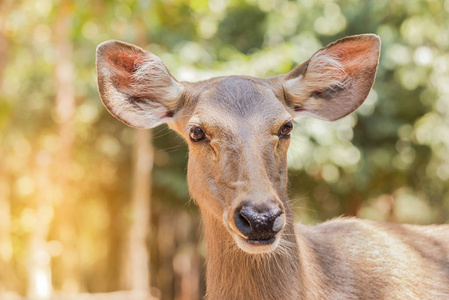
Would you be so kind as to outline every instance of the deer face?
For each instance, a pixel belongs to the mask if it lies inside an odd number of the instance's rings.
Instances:
[[[190,193],[199,205],[202,211],[221,221],[236,243],[243,251],[254,254],[273,251],[277,247],[286,223],[286,199],[287,171],[286,156],[294,117],[299,114],[307,114],[326,120],[336,120],[355,110],[365,99],[373,83],[378,61],[380,43],[378,37],[373,35],[362,35],[342,39],[318,51],[306,62],[289,73],[268,79],[235,76],[215,78],[197,83],[180,83],[175,80],[157,57],[135,46],[116,41],[102,43],[97,50],[97,67],[99,91],[104,104],[113,115],[130,126],[141,128],[150,128],[164,122],[183,136],[189,146],[188,180]]]
[[[241,77],[224,77],[210,80],[201,84],[207,86],[205,91],[196,100],[197,104],[181,128],[186,128],[184,135],[190,148],[188,171],[189,190],[194,199],[196,199],[201,209],[221,220],[240,247],[248,252],[260,251],[268,251],[275,247],[285,223],[285,211],[281,199],[286,200],[285,191],[287,180],[286,155],[290,139],[290,134],[293,124],[293,115],[288,112],[274,86],[267,81]]]

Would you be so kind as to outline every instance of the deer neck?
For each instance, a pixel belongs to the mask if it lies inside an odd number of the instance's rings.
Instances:
[[[221,221],[206,211],[202,210],[207,248],[207,299],[286,299],[297,299],[302,293],[301,261],[299,247],[291,217],[291,212],[287,211],[289,221],[284,230],[282,240],[278,247],[273,253],[263,254],[249,254],[239,249]]]

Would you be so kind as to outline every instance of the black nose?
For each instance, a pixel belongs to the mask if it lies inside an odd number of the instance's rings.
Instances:
[[[278,203],[274,199],[261,203],[251,203],[250,201],[246,201],[236,209],[234,216],[234,221],[237,228],[248,240],[257,240],[261,241],[266,240],[266,241],[274,239],[275,235],[284,227],[285,220],[285,216]]]

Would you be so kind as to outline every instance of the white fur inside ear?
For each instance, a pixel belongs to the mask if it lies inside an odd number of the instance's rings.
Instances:
[[[131,87],[133,89],[139,94],[149,94],[159,102],[163,102],[165,106],[175,108],[178,100],[183,92],[183,85],[176,81],[171,75],[163,63],[156,55],[148,54],[143,58],[135,62],[135,66],[136,70],[133,74],[133,83]]]
[[[347,75],[343,66],[338,59],[336,53],[327,53],[323,50],[316,53],[310,60],[305,74],[286,81],[285,86],[286,90],[299,101],[303,101],[309,98],[311,93],[315,91],[321,91],[331,87],[344,88],[346,84],[345,79]]]
[[[172,117],[164,117],[167,113],[167,108],[158,102],[147,101],[141,102],[129,102],[128,95],[118,92],[114,92],[115,90],[111,82],[105,82],[105,90],[104,99],[107,109],[114,115],[125,123],[133,127],[140,128],[152,128],[164,122],[170,121]]]

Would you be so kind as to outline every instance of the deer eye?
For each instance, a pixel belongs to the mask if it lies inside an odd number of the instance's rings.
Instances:
[[[279,136],[282,137],[286,137],[290,136],[290,134],[293,128],[293,121],[290,120],[281,127],[279,131]]]
[[[197,142],[202,140],[205,139],[206,135],[204,131],[201,127],[197,126],[192,126],[190,130],[190,138],[193,142]]]

